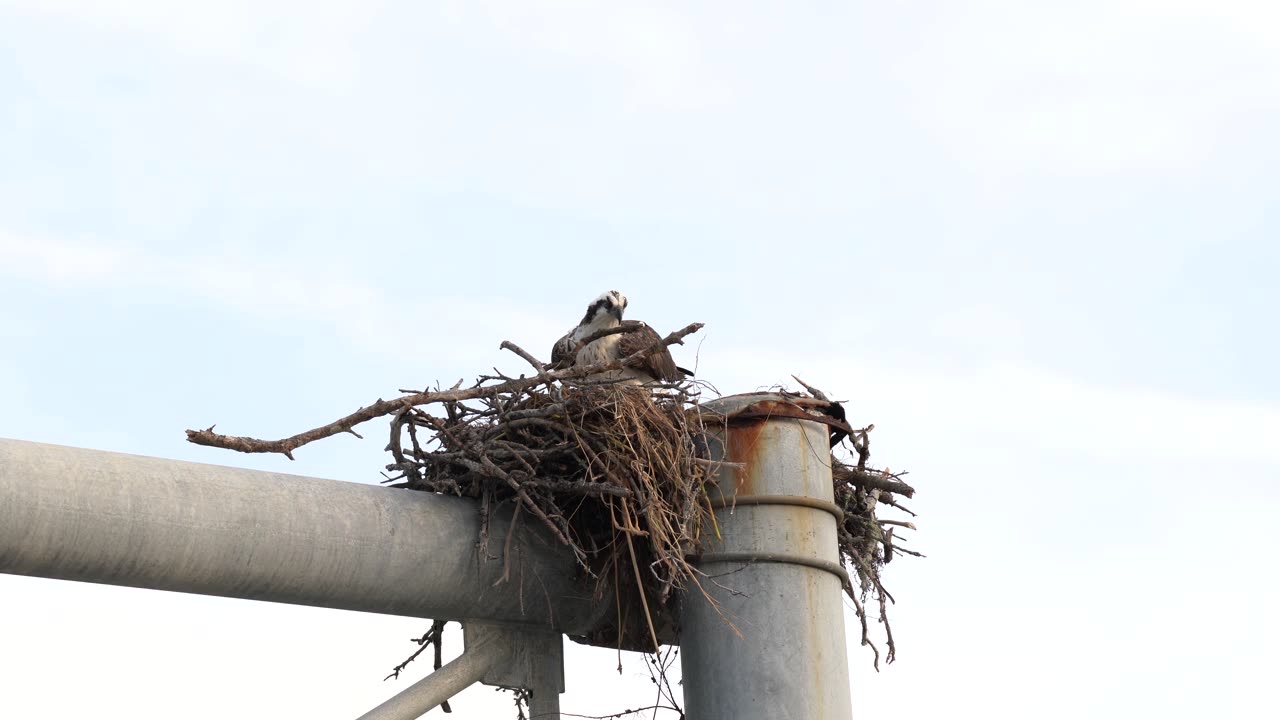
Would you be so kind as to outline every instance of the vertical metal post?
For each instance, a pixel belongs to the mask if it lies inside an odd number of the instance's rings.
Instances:
[[[560,720],[560,692],[551,683],[543,683],[531,689],[531,695],[529,701],[530,720]]]
[[[707,576],[700,581],[711,602],[695,587],[683,599],[681,639],[684,698],[689,720],[748,719],[849,720],[852,715],[843,612],[841,568],[837,547],[837,518],[841,511],[834,505],[827,429],[819,423],[787,418],[766,418],[749,411],[752,405],[783,399],[773,394],[731,397],[708,405],[727,419],[718,438],[724,459],[740,465],[723,467],[713,496],[719,539],[712,528],[698,566]]]

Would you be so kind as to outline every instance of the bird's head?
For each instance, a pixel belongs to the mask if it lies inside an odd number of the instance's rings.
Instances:
[[[602,294],[589,304],[581,325],[589,325],[607,321],[614,322],[621,322],[627,303],[626,297],[617,291],[612,290]]]

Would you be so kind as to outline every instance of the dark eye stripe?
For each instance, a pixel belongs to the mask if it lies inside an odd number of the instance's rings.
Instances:
[[[606,299],[601,299],[589,305],[580,325],[586,325],[590,323],[598,309],[607,307],[609,301]]]

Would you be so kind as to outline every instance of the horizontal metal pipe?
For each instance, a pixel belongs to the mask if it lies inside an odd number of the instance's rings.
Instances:
[[[509,581],[500,582],[509,513],[494,512],[487,554],[477,550],[481,519],[473,501],[407,490],[11,440],[0,439],[0,572],[25,575],[438,619],[525,623],[572,634],[587,632],[610,607],[592,600],[593,584],[581,578],[571,554],[531,523],[521,523],[511,548]]]
[[[510,657],[512,650],[507,638],[499,634],[494,634],[476,646],[466,648],[464,653],[362,716],[357,720],[414,720],[483,678],[486,673]]]

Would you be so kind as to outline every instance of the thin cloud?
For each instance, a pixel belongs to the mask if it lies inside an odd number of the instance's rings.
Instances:
[[[46,283],[61,285],[104,284],[134,274],[141,259],[124,249],[93,242],[68,243],[52,239],[23,236],[0,228],[0,275],[33,279]]]
[[[331,270],[320,270],[296,263],[285,265],[266,256],[165,256],[100,241],[76,241],[21,235],[0,228],[0,276],[86,292],[151,293],[217,307],[236,314],[266,317],[284,323],[320,323],[360,346],[373,350],[392,346],[399,352],[430,354],[441,359],[479,344],[494,349],[504,338],[523,344],[537,356],[577,318],[558,318],[498,293],[481,296],[407,292],[398,300],[384,287],[372,285]]]

